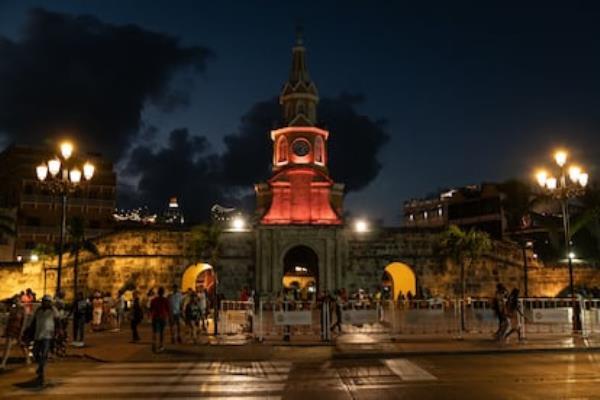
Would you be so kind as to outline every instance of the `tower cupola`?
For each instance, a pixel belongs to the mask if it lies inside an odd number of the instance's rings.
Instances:
[[[283,119],[286,126],[314,126],[316,123],[316,107],[319,100],[318,93],[316,86],[310,77],[306,63],[306,51],[302,35],[302,31],[298,28],[296,36],[296,42],[292,50],[292,62],[291,69],[288,81],[284,85],[280,95],[280,102],[283,112]]]

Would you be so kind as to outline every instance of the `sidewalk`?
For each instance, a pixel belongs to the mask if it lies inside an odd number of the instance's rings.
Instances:
[[[482,335],[466,337],[462,339],[442,338],[432,338],[406,337],[397,339],[392,342],[375,342],[367,343],[363,335],[357,335],[353,338],[347,337],[337,342],[335,356],[339,358],[390,357],[413,355],[444,355],[506,353],[541,352],[545,351],[556,352],[591,351],[600,351],[600,337],[588,338],[565,336],[543,336],[529,337],[522,342],[518,342],[515,338],[507,343],[500,343],[487,336]]]
[[[254,361],[283,359],[290,360],[303,360],[337,358],[379,358],[417,355],[513,353],[550,351],[554,352],[591,351],[600,351],[600,336],[589,338],[562,336],[530,336],[525,342],[517,342],[516,338],[507,344],[495,342],[490,336],[469,336],[464,338],[409,336],[391,338],[384,335],[370,335],[357,333],[340,335],[332,343],[323,343],[310,338],[294,337],[288,343],[280,339],[259,343],[253,339],[240,335],[236,336],[226,335],[216,337],[208,335],[201,336],[198,343],[172,344],[169,330],[165,336],[165,352],[154,354],[151,349],[151,332],[149,324],[144,324],[139,331],[143,341],[139,343],[130,343],[130,332],[127,328],[115,333],[109,331],[86,333],[85,347],[79,348],[69,347],[66,360],[86,360],[98,362],[129,362],[222,360],[235,361],[250,360]],[[17,349],[12,352],[15,357],[21,356]],[[17,358],[13,362],[20,362]]]

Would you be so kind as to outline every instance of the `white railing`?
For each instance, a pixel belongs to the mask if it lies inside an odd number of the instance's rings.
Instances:
[[[224,300],[220,302],[219,328],[219,332],[228,335],[242,335],[252,336],[254,332],[254,301],[234,301]]]
[[[499,315],[492,298],[472,298],[465,301],[454,299],[439,299],[394,301],[350,300],[338,305],[330,298],[325,306],[320,302],[284,301],[261,301],[256,311],[257,323],[254,328],[254,334],[259,340],[278,339],[289,340],[295,337],[328,340],[333,331],[334,336],[348,334],[382,335],[393,339],[408,336],[429,336],[458,338],[480,336],[491,338],[498,333],[501,326],[517,329],[523,338],[550,337],[578,334],[585,336],[600,335],[600,299],[575,300],[574,304],[570,298],[519,298],[519,310],[511,315]],[[574,317],[579,312],[581,321],[581,330],[574,330]]]

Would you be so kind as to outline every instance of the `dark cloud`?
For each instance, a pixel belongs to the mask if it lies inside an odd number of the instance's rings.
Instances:
[[[238,132],[223,138],[227,149],[221,156],[208,152],[208,144],[205,137],[193,136],[183,129],[171,132],[168,145],[155,152],[150,145],[137,146],[133,151],[125,172],[139,177],[137,200],[157,208],[164,208],[167,198],[172,195],[178,196],[186,214],[193,220],[202,220],[208,217],[210,207],[217,202],[229,206],[240,206],[251,212],[253,208],[252,184],[268,179],[270,175],[272,148],[269,131],[279,125],[280,107],[276,98],[254,104],[242,118]],[[322,125],[330,129],[329,149],[331,174],[336,181],[345,183],[348,191],[355,191],[365,187],[376,177],[381,167],[377,154],[389,139],[384,123],[360,114],[355,108],[365,100],[362,96],[342,95],[334,98],[323,98],[318,109]]]
[[[179,198],[187,216],[193,220],[205,219],[211,206],[223,197],[224,190],[220,181],[220,159],[214,154],[209,153],[209,143],[205,137],[190,135],[187,129],[177,129],[170,133],[167,145],[155,151],[151,147],[142,145],[134,148],[125,169],[125,174],[138,177],[139,179],[135,193],[127,193],[122,198],[141,204],[146,205],[155,210],[164,209],[170,196],[175,196]]]
[[[20,143],[38,143],[65,134],[76,137],[77,141],[116,160],[123,155],[140,130],[142,109],[149,102],[166,112],[189,102],[188,92],[171,88],[169,84],[174,73],[181,69],[192,68],[196,71],[202,71],[211,51],[199,46],[182,47],[177,38],[166,34],[148,31],[134,25],[119,26],[105,23],[92,16],[74,16],[34,9],[29,14],[22,38],[16,42],[0,36],[0,132]]]
[[[323,97],[318,106],[319,124],[330,131],[330,138],[328,142],[330,174],[336,181],[346,183],[346,191],[355,191],[364,188],[376,177],[382,167],[378,158],[380,149],[389,141],[389,135],[385,132],[386,125],[384,120],[375,120],[359,113],[357,109],[366,99],[361,95],[342,94],[337,97]],[[226,136],[224,140],[228,150],[223,154],[225,177],[231,184],[248,185],[266,179],[269,175],[272,156],[272,144],[269,133],[279,122],[281,113],[277,98],[257,103],[243,117],[237,134]]]

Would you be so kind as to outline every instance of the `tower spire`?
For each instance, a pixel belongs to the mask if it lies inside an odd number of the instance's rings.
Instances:
[[[303,30],[301,27],[297,27],[295,44],[292,49],[292,63],[288,81],[285,83],[280,96],[280,104],[282,105],[285,124],[289,126],[312,126],[316,124],[316,106],[318,102],[318,92],[316,86],[310,77],[306,63],[306,49],[304,45]]]

